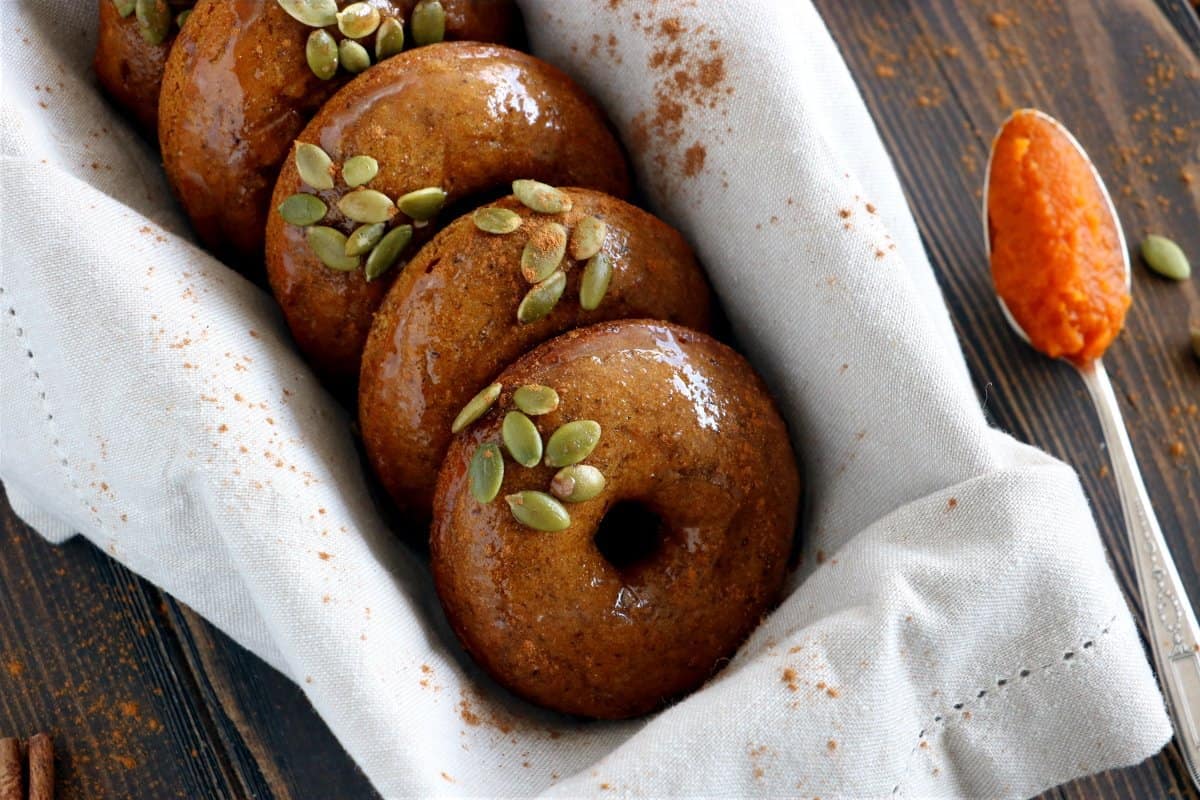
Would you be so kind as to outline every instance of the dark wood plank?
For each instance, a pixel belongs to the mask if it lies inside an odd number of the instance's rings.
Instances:
[[[1081,383],[1070,368],[1035,355],[1008,330],[994,302],[982,244],[979,192],[991,134],[1013,107],[1034,104],[1066,122],[1089,151],[1113,191],[1128,236],[1134,243],[1148,231],[1169,235],[1200,261],[1200,168],[1196,156],[1200,135],[1200,28],[1184,1],[1116,0],[1104,4],[1051,0],[1004,3],[980,0],[816,0],[858,82],[898,168],[988,412],[995,424],[1075,465],[1092,500],[1121,585],[1136,607],[1138,603],[1116,490],[1108,473],[1101,433]],[[1156,277],[1135,265],[1135,303],[1122,338],[1105,359],[1119,393],[1148,487],[1184,580],[1195,599],[1200,593],[1200,419],[1192,404],[1200,401],[1200,372],[1188,349],[1188,323],[1200,318],[1196,283],[1175,284]],[[1046,797],[1196,797],[1174,745],[1142,765],[1085,779],[1048,793]]]

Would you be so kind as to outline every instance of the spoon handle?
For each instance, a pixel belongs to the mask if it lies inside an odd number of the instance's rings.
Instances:
[[[1200,627],[1167,547],[1144,485],[1110,381],[1100,359],[1079,369],[1098,412],[1118,488],[1151,649],[1174,723],[1178,744],[1194,784],[1200,784]]]

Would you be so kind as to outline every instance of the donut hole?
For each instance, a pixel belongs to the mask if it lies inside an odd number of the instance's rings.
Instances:
[[[609,564],[619,572],[624,573],[648,562],[662,547],[667,527],[661,516],[642,502],[624,499],[609,508],[600,522],[593,539],[596,548]]]

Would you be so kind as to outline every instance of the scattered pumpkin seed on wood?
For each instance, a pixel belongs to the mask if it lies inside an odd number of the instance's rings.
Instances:
[[[422,0],[414,7],[410,20],[410,27],[414,41],[417,46],[422,46],[440,42],[444,39],[446,18],[445,10],[439,0]]]
[[[509,209],[497,207],[480,207],[472,215],[472,220],[477,228],[488,233],[500,235],[511,233],[520,228],[523,220],[517,213]]]
[[[573,203],[568,195],[562,191],[539,181],[524,179],[519,179],[512,182],[513,193],[522,204],[539,213],[550,214],[562,213],[571,210]]]
[[[520,411],[509,411],[503,420],[501,433],[505,447],[515,462],[527,468],[537,466],[543,454],[543,443],[539,432],[530,418]]]
[[[377,160],[370,156],[364,155],[356,155],[347,160],[342,166],[342,176],[347,185],[353,188],[366,184],[377,176],[379,168]]]
[[[365,267],[365,277],[368,282],[373,281],[393,267],[398,260],[400,255],[412,239],[413,229],[411,225],[405,224],[397,226],[385,235],[368,255]]]
[[[583,272],[580,288],[580,304],[583,309],[589,311],[597,309],[608,290],[612,275],[611,258],[605,252],[598,252],[588,260]]]
[[[404,44],[404,33],[403,24],[394,17],[388,17],[382,21],[376,35],[376,61],[381,61],[402,52]]]
[[[310,194],[298,193],[290,196],[281,203],[277,209],[281,217],[289,224],[303,227],[314,224],[324,218],[328,210],[326,204],[319,198]]]
[[[557,393],[553,388],[538,384],[528,384],[520,387],[513,393],[513,401],[517,408],[526,414],[536,416],[552,412],[558,407],[560,399]]]
[[[441,187],[427,187],[404,194],[396,201],[400,210],[411,218],[418,221],[426,221],[436,215],[444,205],[448,194]]]
[[[369,252],[377,245],[382,238],[386,227],[385,223],[376,223],[372,224],[365,224],[357,228],[347,239],[345,250],[346,256],[359,256]]]
[[[387,222],[395,213],[395,206],[391,199],[382,193],[375,190],[359,188],[342,196],[338,202],[338,208],[346,217],[356,222],[369,224]]]
[[[567,243],[567,233],[565,228],[557,222],[548,222],[533,231],[522,252],[520,265],[522,274],[529,283],[538,283],[549,277],[561,264],[565,255]]]
[[[502,387],[501,383],[492,383],[477,394],[463,407],[452,423],[450,432],[455,435],[477,420],[493,406],[500,395]]]
[[[323,80],[327,80],[333,77],[337,72],[339,64],[339,54],[337,42],[329,33],[322,29],[316,29],[310,33],[306,45],[306,60],[309,67],[315,76]]]
[[[566,274],[561,270],[557,270],[548,278],[530,288],[519,305],[517,312],[517,318],[520,323],[530,323],[540,320],[551,312],[562,296],[566,283]]]
[[[1183,251],[1175,242],[1162,236],[1151,234],[1144,239],[1140,247],[1142,256],[1148,266],[1157,273],[1171,279],[1180,281],[1185,280],[1190,276],[1191,271],[1189,262]]]
[[[377,30],[381,22],[380,11],[366,2],[353,2],[337,13],[337,25],[342,34],[353,39],[365,38]]]
[[[562,467],[575,464],[587,458],[598,444],[601,434],[601,426],[595,420],[575,420],[559,427],[550,437],[545,446],[545,465],[553,467]]]
[[[338,9],[336,0],[277,0],[279,6],[295,19],[306,25],[319,28],[334,25],[337,21],[337,13]]]
[[[351,271],[358,268],[361,260],[357,257],[350,257],[345,254],[346,242],[346,236],[336,229],[325,226],[311,226],[307,228],[306,237],[307,243],[321,262],[331,269],[344,272]]]
[[[475,451],[469,463],[468,474],[471,494],[478,503],[485,504],[492,502],[498,494],[502,484],[504,475],[503,457],[499,447],[494,443],[489,442],[480,445]]]
[[[570,516],[565,507],[556,499],[544,492],[527,490],[506,496],[506,500],[515,519],[520,523],[535,530],[545,532],[554,532],[564,530],[570,525]]]
[[[594,216],[588,216],[577,223],[571,235],[570,246],[570,256],[576,260],[587,260],[599,253],[607,232],[606,223]]]
[[[145,41],[152,45],[159,45],[163,43],[170,31],[173,18],[171,10],[165,0],[136,0],[135,12],[140,34]]]
[[[604,488],[606,484],[606,479],[600,470],[593,466],[584,464],[577,464],[561,468],[551,481],[551,493],[565,502],[572,503],[584,502],[597,496]]]
[[[298,142],[295,148],[295,161],[298,172],[302,180],[308,185],[315,189],[324,190],[332,189],[334,185],[333,176],[333,161],[324,150],[313,144]]]
[[[344,69],[353,74],[361,73],[371,66],[370,56],[367,50],[358,42],[351,39],[343,39],[338,45],[338,55],[340,64]]]

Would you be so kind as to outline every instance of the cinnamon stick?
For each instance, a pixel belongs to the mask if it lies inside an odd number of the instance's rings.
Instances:
[[[15,738],[0,738],[0,800],[25,800],[22,776],[23,772],[20,741]]]
[[[52,737],[45,733],[38,733],[29,739],[27,745],[29,765],[29,800],[53,800],[54,794],[54,754]]]

